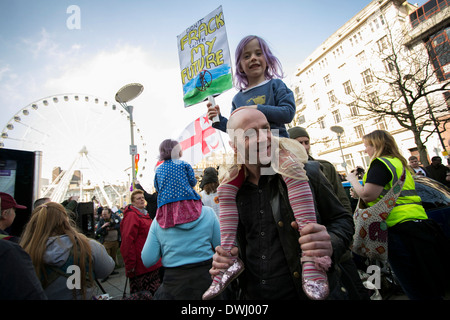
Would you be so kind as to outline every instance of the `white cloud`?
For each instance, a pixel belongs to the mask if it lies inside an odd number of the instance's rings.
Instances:
[[[43,27],[40,33],[40,37],[37,40],[28,38],[23,39],[22,41],[26,46],[32,55],[35,59],[42,55],[46,55],[52,57],[61,57],[62,53],[60,49],[58,44],[53,41],[50,34]]]
[[[11,75],[10,71],[11,71],[9,66],[7,64],[6,66],[0,67],[0,81],[2,81],[4,77],[9,75],[10,77]]]
[[[71,47],[72,50],[75,51],[79,51],[82,47],[82,45],[78,44],[73,44]]]

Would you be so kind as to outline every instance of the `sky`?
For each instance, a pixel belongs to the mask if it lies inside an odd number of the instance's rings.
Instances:
[[[247,35],[254,34],[264,38],[283,65],[286,81],[294,75],[298,65],[333,33],[367,5],[369,0],[322,1],[290,0],[269,1],[265,0],[184,1],[178,0],[157,1],[151,0],[69,0],[1,0],[0,8],[0,128],[4,128],[13,116],[24,107],[42,98],[59,94],[72,93],[92,95],[113,102],[116,92],[123,86],[130,83],[141,83],[145,90],[132,102],[134,119],[147,143],[149,162],[156,162],[160,142],[168,138],[176,138],[188,124],[206,112],[206,102],[185,108],[182,99],[182,87],[177,45],[177,35],[222,4],[230,52],[233,60],[235,49],[239,41]],[[216,101],[224,115],[228,117],[235,88],[217,96]],[[129,137],[125,133],[124,142],[117,142],[117,146],[107,157],[113,158],[115,153],[125,153],[129,156]],[[101,119],[92,119],[92,126],[105,126]],[[152,185],[152,179],[150,174],[142,183],[148,187]],[[65,157],[63,144],[61,144],[61,157]],[[79,12],[71,10],[72,5],[78,6]],[[427,1],[412,1],[421,5]]]

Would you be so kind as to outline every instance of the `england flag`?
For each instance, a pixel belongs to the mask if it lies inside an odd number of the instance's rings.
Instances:
[[[218,151],[224,148],[220,133],[216,129],[212,127],[212,122],[208,118],[206,113],[201,116],[189,124],[183,131],[178,139],[179,142],[183,151],[183,156],[180,158],[193,166],[200,162],[205,157],[212,153],[214,151]]]

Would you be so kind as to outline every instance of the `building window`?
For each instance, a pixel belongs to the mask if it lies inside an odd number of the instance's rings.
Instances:
[[[331,83],[330,75],[329,74],[327,75],[323,78],[324,80],[324,82],[325,86],[329,86]]]
[[[446,100],[447,106],[450,110],[450,91],[447,91],[443,93],[444,98],[445,102]]]
[[[450,27],[447,28],[434,34],[426,44],[427,50],[439,81],[444,81],[450,79]]]
[[[332,90],[327,93],[330,104],[333,105],[336,103],[337,103],[337,101],[336,97],[334,93],[334,90]]]
[[[359,31],[354,34],[354,35],[349,38],[349,43],[350,41],[351,46],[357,45],[359,42],[363,40],[362,36],[360,31]]]
[[[357,138],[361,139],[365,134],[364,130],[363,125],[357,125],[359,126],[355,126],[354,129]]]
[[[325,129],[326,127],[325,123],[324,118],[320,118],[318,121],[318,122],[320,129]]]
[[[381,117],[380,117],[376,119],[375,118],[375,123],[378,130],[387,130],[387,126],[384,118],[383,116]]]
[[[395,70],[395,66],[394,62],[393,62],[391,57],[389,57],[385,59],[384,58],[383,62],[386,72],[391,73]]]
[[[357,61],[359,65],[361,65],[365,63],[366,59],[365,51],[361,51],[360,53],[356,55]]]
[[[372,20],[369,24],[370,27],[372,32],[376,32],[375,31],[380,28],[380,26],[385,25],[385,23],[384,19],[382,15],[379,15],[379,16]]]
[[[308,77],[312,77],[314,74],[314,70],[315,69],[311,68],[306,72],[306,74]]]
[[[343,83],[343,85],[345,94],[349,95],[350,94],[353,92],[352,85],[351,86],[351,81],[349,80]]]
[[[343,48],[344,47],[340,46],[336,48],[333,52],[334,58],[336,59],[344,53]]]
[[[359,109],[356,103],[354,102],[353,102],[349,104],[348,105],[350,111],[350,115],[353,117],[359,115]]]
[[[363,80],[364,85],[367,85],[373,82],[372,74],[370,69],[367,69],[361,73]]]
[[[346,154],[348,155],[344,155],[345,163],[348,169],[349,168],[355,168],[355,165],[354,160],[352,154]]]
[[[334,110],[332,113],[334,120],[335,124],[337,124],[341,122],[342,120],[339,110]]]
[[[316,93],[316,84],[314,84],[310,86],[311,92],[314,96]]]
[[[450,4],[448,0],[432,0],[434,1],[429,1],[425,3],[422,7],[418,8],[416,11],[409,15],[410,21],[413,28],[415,27],[424,21],[433,17],[433,15],[443,10]]]
[[[383,37],[376,42],[379,50],[381,52],[388,48],[388,41],[387,36],[385,36]]]
[[[375,91],[373,92],[368,94],[367,96],[368,100],[368,104],[373,108],[377,108],[375,107],[379,106],[380,102],[377,91]]]
[[[302,115],[297,118],[297,123],[300,125],[306,122],[305,117],[306,116]]]
[[[390,86],[393,98],[396,99],[397,99],[402,96],[402,92],[398,86],[399,85],[394,84],[390,84]]]
[[[319,63],[320,70],[321,69],[323,69],[327,67],[328,65],[327,59],[326,58],[322,59]]]
[[[320,110],[320,103],[319,99],[320,98],[316,99],[315,98],[314,103],[316,110]]]

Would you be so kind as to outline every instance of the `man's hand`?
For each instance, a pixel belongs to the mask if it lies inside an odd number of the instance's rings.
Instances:
[[[302,228],[300,234],[299,243],[301,248],[304,255],[309,256],[316,256],[318,257],[327,256],[331,257],[333,253],[333,250],[331,242],[331,238],[327,231],[326,227],[322,225],[315,223],[309,223]],[[298,224],[294,221],[290,224],[294,229],[298,230]]]
[[[219,274],[220,270],[225,270],[229,268],[233,263],[233,261],[230,257],[230,252],[224,250],[221,246],[217,246],[215,254],[213,256],[213,260],[212,267],[209,272],[210,272],[211,276],[213,277]],[[237,247],[233,247],[231,251],[231,255],[234,256],[238,256],[238,249]]]

